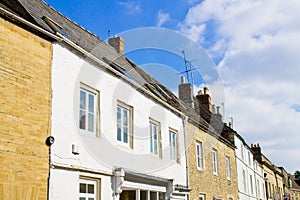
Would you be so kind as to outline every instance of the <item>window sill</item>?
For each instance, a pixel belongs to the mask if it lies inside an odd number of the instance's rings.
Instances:
[[[116,146],[120,148],[120,149],[129,150],[133,150],[133,148],[131,148],[129,142],[128,144],[117,140],[116,142]]]
[[[80,129],[79,132],[80,134],[86,136],[99,138],[98,134],[94,132],[90,132],[85,130]]]
[[[197,170],[203,172],[205,170],[202,168],[197,167]]]

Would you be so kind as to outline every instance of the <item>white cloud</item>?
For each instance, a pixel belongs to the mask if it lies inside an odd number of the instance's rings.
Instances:
[[[157,15],[157,26],[160,27],[164,24],[170,20],[170,15],[167,13],[165,13],[160,10],[159,11]]]
[[[140,3],[136,1],[128,1],[124,2],[119,2],[119,4],[125,8],[125,11],[127,14],[131,14],[140,13],[142,10],[140,6]]]
[[[178,24],[179,29],[187,35],[208,47],[209,54],[218,61],[218,69],[225,84],[225,105],[227,116],[234,118],[234,126],[245,138],[248,143],[255,143],[260,142],[263,150],[271,160],[278,165],[282,165],[292,173],[300,165],[299,160],[284,161],[289,153],[300,152],[299,145],[295,142],[300,140],[299,132],[300,128],[300,112],[295,109],[295,105],[299,105],[300,93],[299,84],[300,64],[300,20],[300,2],[296,0],[285,1],[277,0],[270,1],[252,0],[239,1],[235,0],[206,0],[190,8],[184,20]]]

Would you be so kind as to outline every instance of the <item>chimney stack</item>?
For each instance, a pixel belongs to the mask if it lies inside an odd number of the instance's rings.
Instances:
[[[108,42],[110,46],[111,46],[120,54],[124,55],[124,41],[121,37],[117,36],[113,36],[115,37],[109,38]]]
[[[201,90],[199,91],[197,96],[196,97],[199,103],[200,104],[202,105],[211,112],[213,111],[211,102],[211,98],[209,94],[209,91],[207,87],[204,87],[203,89],[203,93],[205,94],[202,94]]]
[[[258,143],[256,146],[256,144],[252,145],[254,144],[251,144],[251,151],[252,151],[254,155],[260,155],[261,153],[261,148]]]
[[[185,79],[184,76],[181,76],[181,84],[179,84],[178,89],[178,95],[180,100],[181,100],[192,108],[194,108],[194,103],[193,88],[191,83],[185,83]]]

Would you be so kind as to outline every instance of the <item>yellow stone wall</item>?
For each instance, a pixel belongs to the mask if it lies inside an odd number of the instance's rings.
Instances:
[[[274,173],[274,169],[276,172],[276,167],[275,170],[273,165],[272,168],[269,167],[265,164],[263,164],[264,173],[268,176],[266,176],[267,190],[267,194],[266,192],[267,199],[274,199],[275,196],[273,195],[280,195],[275,198],[278,198],[283,199],[284,194],[283,187],[283,177],[277,173]]]
[[[49,153],[48,148],[45,144],[45,140],[50,133],[51,91],[51,73],[52,47],[51,43],[0,17],[0,122],[0,199],[6,200],[33,199],[47,199],[47,186]]]
[[[222,142],[216,138],[208,134],[196,127],[190,123],[187,124],[188,145],[188,158],[189,180],[189,187],[192,189],[190,193],[190,200],[199,200],[199,194],[205,194],[205,200],[212,200],[216,197],[226,200],[230,198],[234,200],[238,200],[238,193],[237,174],[236,169],[235,150]],[[204,169],[200,171],[197,167],[196,152],[196,141],[202,142],[203,149],[204,165]],[[212,150],[213,148],[217,150],[218,154],[218,176],[213,174],[213,163]],[[229,180],[227,179],[226,168],[226,156],[230,157],[230,163],[231,179]]]

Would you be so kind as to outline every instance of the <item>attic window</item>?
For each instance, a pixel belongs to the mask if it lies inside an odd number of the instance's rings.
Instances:
[[[50,28],[54,31],[55,31],[56,34],[59,33],[65,37],[68,38],[70,38],[60,25],[48,17],[47,16],[43,16],[42,18]]]

